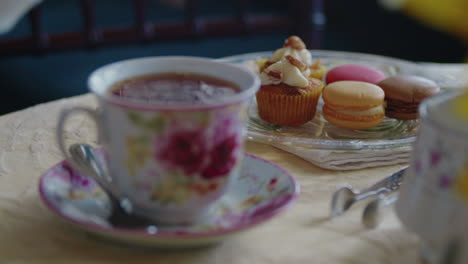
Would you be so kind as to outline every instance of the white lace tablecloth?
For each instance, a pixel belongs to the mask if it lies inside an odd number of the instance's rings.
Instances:
[[[402,227],[392,210],[386,210],[383,224],[374,230],[365,230],[360,222],[362,207],[353,207],[351,211],[339,218],[327,220],[330,196],[336,188],[344,184],[350,184],[356,187],[363,187],[399,169],[399,165],[352,171],[334,171],[322,170],[295,156],[268,145],[252,142],[247,143],[246,150],[281,165],[292,173],[300,183],[302,191],[300,197],[293,206],[283,214],[269,222],[225,241],[217,246],[199,249],[169,251],[118,246],[95,238],[69,226],[47,210],[40,200],[37,188],[38,179],[45,170],[63,158],[55,142],[55,130],[58,113],[64,107],[76,105],[95,106],[95,100],[90,94],[36,106],[0,117],[0,263],[86,263],[90,264],[99,263],[159,263],[225,263],[257,263],[314,263],[327,264],[356,263],[415,264],[420,263],[417,238]],[[91,121],[78,115],[68,123],[66,138],[77,141],[93,141],[95,132]]]

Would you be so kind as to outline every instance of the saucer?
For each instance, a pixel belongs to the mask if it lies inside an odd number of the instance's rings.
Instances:
[[[45,172],[42,176],[39,183],[39,190],[42,200],[49,209],[61,218],[72,225],[90,233],[115,241],[145,246],[166,247],[189,247],[205,245],[219,242],[228,237],[263,223],[277,215],[293,202],[299,193],[299,185],[291,175],[280,167],[270,162],[249,154],[245,154],[239,176],[232,183],[229,190],[219,201],[214,204],[210,215],[196,224],[180,226],[164,226],[155,224],[139,227],[112,226],[108,220],[111,214],[111,204],[108,198],[102,190],[92,179],[81,174],[69,166],[66,161],[62,161]]]

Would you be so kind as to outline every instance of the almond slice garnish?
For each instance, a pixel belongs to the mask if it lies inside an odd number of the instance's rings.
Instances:
[[[304,43],[299,37],[295,36],[290,36],[285,42],[284,47],[288,47],[289,46],[294,49],[299,50],[305,49],[306,47]]]
[[[283,73],[281,72],[271,70],[271,71],[266,72],[266,74],[274,79],[279,80],[281,80],[283,76]]]
[[[266,61],[260,70],[260,72],[262,72],[271,65],[274,63],[270,61]]]
[[[290,55],[285,56],[285,57],[289,62],[291,64],[296,67],[302,72],[306,70],[307,69],[307,65],[302,62],[294,57]]]

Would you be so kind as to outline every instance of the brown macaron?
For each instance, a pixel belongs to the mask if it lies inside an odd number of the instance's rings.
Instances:
[[[407,120],[417,119],[419,117],[418,110],[420,102],[429,97],[436,94],[440,91],[440,87],[433,81],[419,76],[407,75],[396,75],[387,78],[377,84],[385,91],[386,111],[385,110],[386,116],[398,119]]]

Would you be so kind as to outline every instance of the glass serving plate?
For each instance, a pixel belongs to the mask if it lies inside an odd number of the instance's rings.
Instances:
[[[414,142],[419,120],[399,120],[385,117],[384,121],[376,127],[364,130],[352,130],[337,127],[329,123],[323,118],[321,109],[324,101],[320,98],[315,119],[299,127],[282,127],[264,121],[259,117],[255,98],[251,103],[248,110],[248,128],[247,139],[265,143],[278,143],[316,149],[349,150],[382,149],[408,147]],[[366,65],[379,69],[389,76],[397,74],[418,74],[421,70],[418,64],[398,59],[375,55],[346,52],[311,50],[313,60],[321,58],[328,70],[338,65],[350,63]],[[256,59],[270,56],[272,52],[259,52],[227,57],[220,59],[223,61],[249,67]]]

